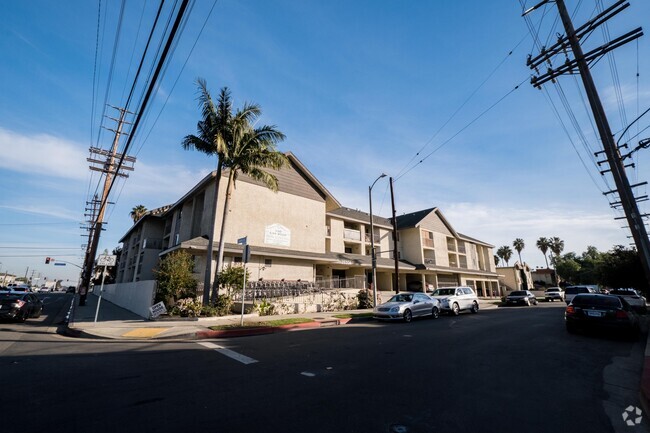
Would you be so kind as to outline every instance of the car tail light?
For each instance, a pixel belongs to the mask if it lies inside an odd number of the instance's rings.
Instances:
[[[25,303],[25,301],[20,300],[16,300],[12,305],[12,307],[17,308],[22,308],[22,307]]]
[[[565,312],[567,315],[571,315],[575,314],[575,308],[571,305],[567,307]]]
[[[614,316],[618,319],[627,319],[628,317],[627,313],[626,312],[621,310],[617,310],[616,312],[616,316]]]

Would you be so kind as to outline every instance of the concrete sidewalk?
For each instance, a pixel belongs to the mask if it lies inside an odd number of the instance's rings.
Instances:
[[[74,337],[102,339],[189,339],[234,337],[265,334],[303,328],[311,328],[342,325],[373,319],[368,318],[338,319],[334,315],[371,313],[371,310],[350,310],[334,312],[303,313],[299,314],[264,316],[260,317],[256,313],[244,315],[244,322],[261,322],[292,318],[305,318],[315,320],[309,323],[274,327],[263,327],[217,331],[210,330],[211,326],[231,325],[236,326],[240,324],[240,315],[172,320],[165,319],[157,320],[147,320],[104,299],[101,300],[97,322],[94,321],[98,298],[95,294],[89,293],[85,306],[78,306],[79,297],[75,296],[73,310],[67,328],[67,334]],[[480,300],[480,310],[497,308],[493,300]]]

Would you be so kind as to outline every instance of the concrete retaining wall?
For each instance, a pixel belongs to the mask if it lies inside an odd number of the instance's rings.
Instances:
[[[137,282],[105,285],[102,297],[107,300],[144,318],[149,318],[150,314],[149,309],[153,304],[156,288],[156,280],[147,280]],[[97,285],[94,290],[96,295],[99,295],[99,288]]]

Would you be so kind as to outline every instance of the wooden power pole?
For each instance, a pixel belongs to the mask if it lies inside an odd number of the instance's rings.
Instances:
[[[610,169],[601,171],[601,175],[610,171],[616,186],[615,190],[604,192],[605,195],[617,193],[633,238],[648,282],[650,283],[650,242],[643,217],[639,210],[632,188],[646,183],[631,185],[626,174],[624,162],[613,135],[589,68],[589,64],[614,49],[643,35],[640,27],[612,40],[601,46],[584,54],[579,39],[588,36],[597,27],[629,6],[628,1],[620,0],[575,30],[564,0],[555,0],[566,34],[559,37],[558,42],[549,48],[543,48],[541,53],[535,57],[529,57],[527,65],[536,71],[542,63],[549,63],[552,56],[564,52],[568,46],[574,54],[574,60],[568,59],[558,67],[549,69],[546,73],[531,79],[531,84],[538,88],[545,82],[552,81],[560,75],[573,72],[577,68],[581,77],[604,150],[595,154],[606,154],[606,160],[598,163],[607,163]],[[527,11],[524,14],[536,9],[550,0],[545,0]]]
[[[90,222],[89,235],[80,285],[86,288],[86,293],[82,293],[80,297],[80,305],[84,305],[92,274],[101,232],[103,229],[105,212],[108,204],[108,196],[111,184],[115,176],[127,177],[129,176],[120,170],[133,170],[134,157],[124,156],[123,161],[132,164],[129,166],[122,164],[119,171],[117,170],[116,159],[122,158],[121,154],[117,152],[119,141],[121,135],[129,135],[122,132],[123,125],[127,122],[123,119],[128,111],[121,108],[113,107],[120,112],[119,119],[110,118],[118,123],[116,130],[108,129],[115,133],[115,135],[110,151],[92,147],[90,148],[91,156],[86,160],[91,163],[90,169],[96,171],[102,172],[105,176],[101,199],[96,198],[93,202],[92,220]]]

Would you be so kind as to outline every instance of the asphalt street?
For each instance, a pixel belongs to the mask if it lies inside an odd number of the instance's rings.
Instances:
[[[148,341],[78,340],[51,333],[72,298],[58,294],[46,308],[47,316],[21,324],[0,323],[0,380],[3,385],[0,407],[11,407],[10,416],[0,423],[0,432],[167,432],[190,431],[249,432],[584,432],[645,431],[647,424],[628,428],[620,416],[628,405],[638,405],[638,387],[645,340],[631,341],[567,334],[562,323],[563,305],[559,303],[528,307],[503,308],[455,317],[417,320],[410,324],[365,322],[359,324],[234,339],[175,342]]]

